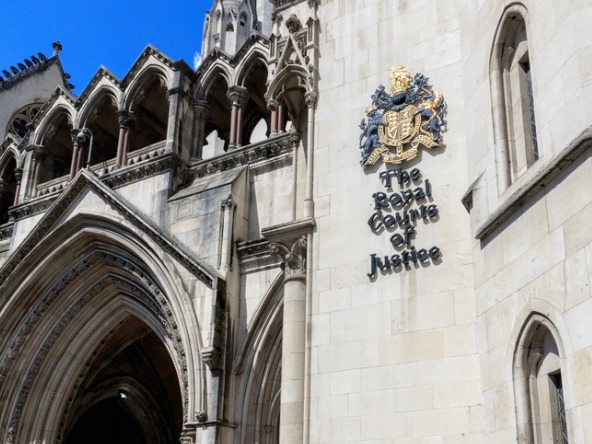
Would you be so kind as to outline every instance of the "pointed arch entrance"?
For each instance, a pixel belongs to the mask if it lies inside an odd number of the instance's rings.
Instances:
[[[202,365],[198,351],[202,348],[199,326],[181,279],[195,279],[195,275],[171,261],[163,261],[159,246],[140,232],[97,216],[77,215],[48,234],[39,241],[26,240],[23,247],[26,251],[17,250],[2,271],[13,270],[2,284],[2,294],[10,297],[0,299],[0,321],[4,333],[0,339],[0,441],[9,443],[32,442],[72,443],[76,442],[99,443],[135,442],[162,444],[179,442],[184,426],[193,419],[192,410],[201,409],[205,401]],[[199,291],[211,291],[205,283]]]

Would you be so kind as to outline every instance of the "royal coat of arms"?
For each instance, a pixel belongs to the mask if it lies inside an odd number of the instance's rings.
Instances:
[[[391,93],[386,92],[384,86],[380,85],[372,96],[372,105],[366,109],[367,114],[359,126],[363,130],[360,137],[361,165],[365,167],[373,164],[380,158],[387,163],[398,163],[417,156],[420,144],[427,148],[437,147],[442,145],[441,129],[445,124],[444,116],[446,105],[443,97],[437,89],[432,89],[428,84],[429,79],[419,72],[412,78],[409,70],[405,67],[392,67],[390,72],[391,88]]]

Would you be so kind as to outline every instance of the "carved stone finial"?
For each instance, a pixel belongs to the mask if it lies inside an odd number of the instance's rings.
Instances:
[[[54,51],[53,54],[53,56],[57,55],[62,49],[62,46],[60,42],[58,41],[56,41],[52,43],[52,47]]]
[[[295,33],[299,31],[302,27],[302,25],[300,21],[296,15],[292,13],[286,21],[286,26],[290,32],[291,33]]]

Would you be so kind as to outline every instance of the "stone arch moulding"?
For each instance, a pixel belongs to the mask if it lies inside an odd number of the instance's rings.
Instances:
[[[78,114],[76,121],[76,127],[84,127],[91,113],[95,112],[96,108],[100,106],[102,101],[107,97],[107,98],[111,99],[113,105],[117,108],[122,100],[122,93],[120,89],[113,85],[105,84],[99,86],[89,95],[80,108]]]
[[[27,424],[28,433],[50,431],[54,433],[60,413],[64,412],[64,399],[53,400],[46,397],[43,393],[57,393],[68,394],[73,391],[71,384],[67,389],[59,385],[72,380],[73,385],[93,348],[88,345],[95,345],[124,313],[132,314],[141,319],[166,342],[178,372],[179,384],[184,396],[185,415],[188,409],[188,384],[199,393],[203,381],[188,381],[187,338],[182,337],[188,329],[177,315],[179,310],[153,277],[146,274],[152,267],[131,258],[129,251],[118,251],[113,245],[107,246],[98,240],[108,252],[87,246],[88,253],[77,260],[75,264],[68,263],[60,264],[59,269],[63,271],[53,279],[39,279],[48,282],[41,290],[38,285],[32,294],[41,295],[38,299],[24,296],[35,283],[33,278],[18,292],[20,305],[31,306],[31,310],[19,316],[20,322],[12,328],[11,342],[3,346],[4,351],[8,350],[9,354],[3,353],[1,379],[15,381],[13,385],[1,384],[6,392],[2,398],[13,401],[9,416],[7,411],[2,416],[11,419],[4,430],[12,430],[13,438],[20,436],[18,423]],[[71,369],[58,377],[40,380],[40,375],[52,374],[56,368]],[[54,412],[59,415],[55,418],[39,418],[39,411]],[[65,342],[77,349],[75,354],[69,346],[62,351],[54,348]],[[115,304],[117,309],[107,310],[101,306]],[[201,367],[199,363],[189,366],[190,372]],[[19,377],[19,368],[27,368],[27,373]],[[60,253],[57,248],[56,254],[58,258],[66,255]],[[74,244],[81,244],[79,235]],[[39,396],[29,395],[35,392],[35,386]],[[39,410],[45,401],[47,408]],[[49,386],[56,388],[51,390],[45,390]],[[29,351],[20,355],[25,348]],[[100,317],[96,312],[105,314]],[[20,438],[13,442],[22,442]]]
[[[52,132],[52,126],[59,120],[62,115],[66,116],[68,124],[72,127],[77,115],[77,111],[67,103],[59,103],[48,111],[46,115],[42,117],[35,130],[34,141],[34,145],[43,145],[46,140],[47,135]]]
[[[231,73],[231,71],[227,64],[217,58],[207,69],[204,73],[200,75],[199,87],[197,89],[197,100],[207,100],[212,92],[212,88],[215,88],[220,76],[226,82],[227,88],[235,84],[235,80]]]
[[[283,297],[283,288],[285,276],[282,271],[273,282],[262,301],[247,329],[247,333],[241,344],[234,367],[233,371],[238,377],[242,377],[238,387],[239,398],[237,406],[241,416],[240,422],[241,426],[239,442],[265,442],[266,433],[269,432],[277,438],[279,431],[280,388],[281,372],[282,341]]]
[[[137,75],[125,89],[123,93],[121,101],[122,103],[121,109],[130,110],[143,89],[150,80],[154,78],[158,79],[161,87],[163,87],[168,91],[172,85],[172,71],[168,67],[153,63],[147,63],[138,73]]]
[[[571,349],[565,327],[558,313],[542,300],[537,305],[537,310],[529,310],[517,318],[524,321],[517,324],[512,334],[512,353],[512,382],[515,406],[516,424],[516,437],[519,442],[551,442],[553,433],[560,433],[569,429],[569,413],[563,400],[563,381],[567,382],[566,387],[568,392],[571,385],[565,363],[565,359]],[[559,409],[555,413],[559,418],[561,410],[565,420],[565,426],[555,424],[552,431],[550,423],[546,427],[540,414],[542,406],[542,411],[549,410],[548,415],[553,415],[552,410]],[[561,392],[561,403],[558,402],[557,394],[551,387],[558,379]],[[550,372],[542,368],[551,361],[555,361],[555,368]]]
[[[490,84],[493,123],[495,171],[497,179],[498,194],[500,195],[517,179],[518,169],[516,158],[519,151],[527,151],[526,142],[524,147],[518,149],[515,139],[519,136],[526,140],[533,137],[532,130],[536,140],[536,130],[529,127],[534,125],[534,115],[527,117],[526,115],[519,117],[513,115],[514,109],[514,100],[517,93],[516,85],[510,86],[510,63],[518,51],[516,38],[522,28],[525,34],[522,51],[528,59],[529,51],[527,37],[530,24],[528,10],[522,3],[513,2],[505,6],[500,15],[492,44],[489,62]],[[531,124],[525,121],[531,119]]]
[[[132,314],[145,322],[166,344],[179,376],[179,386],[183,392],[183,421],[192,420],[192,411],[202,409],[205,402],[203,364],[191,361],[199,358],[199,353],[188,353],[189,349],[202,349],[198,323],[186,297],[174,290],[175,278],[154,252],[154,245],[138,245],[142,240],[108,220],[78,216],[57,229],[35,247],[18,265],[19,272],[8,276],[2,286],[2,294],[12,296],[0,301],[0,318],[8,333],[0,343],[0,391],[5,402],[2,408],[3,424],[0,428],[5,431],[3,442],[21,442],[22,433],[52,433],[55,437],[60,429],[60,415],[64,412],[66,395],[70,395],[74,386],[47,392],[64,394],[64,399],[53,400],[44,395],[35,396],[35,388],[52,383],[57,388],[66,381],[76,381],[78,373],[85,363],[72,357],[79,354],[61,353],[57,345],[85,337],[88,344],[94,344],[112,328],[119,312]],[[120,310],[102,309],[103,317],[93,318],[94,313],[83,308],[99,300]],[[37,415],[29,419],[35,422],[35,427],[18,427],[27,416],[32,401]],[[51,360],[58,360],[58,366],[71,370],[58,378],[49,378],[54,365]],[[36,419],[39,411],[55,412],[54,417]],[[76,329],[87,324],[96,326],[97,331]],[[79,313],[86,314],[86,322],[74,322]],[[88,358],[91,349],[84,349],[79,356]],[[24,276],[30,276],[22,283],[14,275]],[[201,399],[188,399],[190,392]],[[67,251],[78,251],[75,255],[63,253]],[[70,239],[66,233],[76,233]],[[46,375],[44,380],[37,379],[41,375]],[[21,375],[20,368],[28,369]],[[38,410],[44,404],[48,409]],[[51,269],[50,263],[59,269]]]

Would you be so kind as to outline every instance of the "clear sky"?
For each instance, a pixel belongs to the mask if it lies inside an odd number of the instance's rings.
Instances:
[[[60,41],[63,47],[60,57],[65,71],[71,75],[70,82],[75,86],[74,93],[79,94],[102,64],[122,79],[148,42],[174,60],[183,59],[193,67],[195,55],[200,53],[202,28],[206,11],[211,8],[214,0],[169,0],[165,1],[141,0],[3,0],[2,5],[2,35],[0,39],[0,71],[18,63],[40,51],[48,58],[52,53],[52,42]]]

